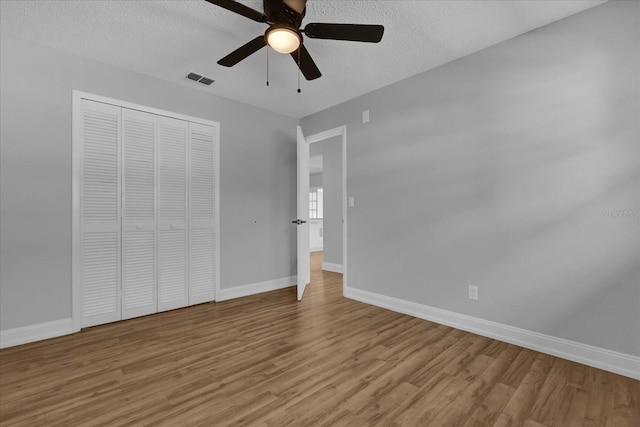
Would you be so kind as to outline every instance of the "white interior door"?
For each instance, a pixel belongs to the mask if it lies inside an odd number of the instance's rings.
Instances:
[[[215,234],[216,230],[214,226],[215,216],[216,187],[214,167],[216,154],[217,136],[215,128],[195,123],[189,123],[190,178],[189,207],[189,276],[190,281],[189,292],[189,305],[215,300],[215,284],[217,273],[214,268],[216,255]]]
[[[301,127],[297,126],[297,187],[298,191],[297,198],[297,300],[301,300],[303,296],[306,286],[310,283],[310,256],[309,252],[310,248],[309,219],[309,145],[304,136]]]
[[[156,229],[157,214],[156,205],[156,134],[155,115],[134,110],[122,109],[123,128],[122,149],[123,184],[122,249],[122,320],[157,312],[156,259],[157,250]]]
[[[158,147],[158,269],[158,312],[188,306],[188,250],[187,217],[188,183],[187,152],[188,122],[158,115],[157,119]]]
[[[72,234],[72,293],[74,329],[106,323],[214,300],[219,283],[219,124],[179,115],[172,117],[165,112],[104,97],[73,91]]]
[[[80,326],[85,327],[120,320],[121,316],[121,285],[120,256],[121,234],[120,226],[121,198],[121,186],[119,165],[121,129],[120,108],[114,106],[83,99],[81,106],[79,144],[74,146],[79,152],[80,165],[79,169],[80,189],[79,194],[80,202],[74,200],[74,208],[79,210],[80,232],[78,255],[81,309],[80,314]]]

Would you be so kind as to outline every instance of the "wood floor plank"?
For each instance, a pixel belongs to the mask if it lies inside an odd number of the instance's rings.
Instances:
[[[553,358],[545,355],[538,355],[515,390],[509,401],[496,421],[496,426],[515,426],[522,425],[528,417],[532,408],[553,364]]]
[[[263,427],[338,426],[360,427],[447,426],[551,427],[556,426],[615,427],[640,426],[640,382],[519,347],[343,298],[341,274],[321,271],[322,253],[312,254],[312,280],[301,303],[296,301],[295,289],[291,288],[218,303],[210,303],[90,328],[76,334],[0,350],[0,426],[259,426]]]

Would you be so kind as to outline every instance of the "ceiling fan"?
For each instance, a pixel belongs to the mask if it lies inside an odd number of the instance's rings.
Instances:
[[[267,45],[279,53],[290,54],[307,80],[313,80],[320,77],[321,73],[303,43],[302,33],[310,38],[355,41],[377,43],[382,39],[384,27],[379,25],[319,23],[308,23],[303,30],[301,26],[306,10],[306,0],[263,0],[264,13],[260,12],[233,0],[206,0],[206,1],[261,23],[267,23],[269,27],[264,34],[255,38],[218,61],[221,66],[231,67]]]

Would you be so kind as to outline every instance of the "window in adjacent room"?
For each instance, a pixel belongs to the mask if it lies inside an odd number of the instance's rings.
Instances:
[[[309,200],[309,219],[323,219],[323,189],[321,188],[310,191]]]

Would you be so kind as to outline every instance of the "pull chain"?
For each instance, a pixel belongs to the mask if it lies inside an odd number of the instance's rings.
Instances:
[[[301,56],[300,52],[301,52],[302,45],[300,45],[300,47],[298,49],[298,87],[297,92],[300,93],[301,93],[300,84],[300,77],[301,71],[300,67],[301,61],[300,56]]]
[[[267,45],[266,54],[266,85],[269,86],[269,48]]]

